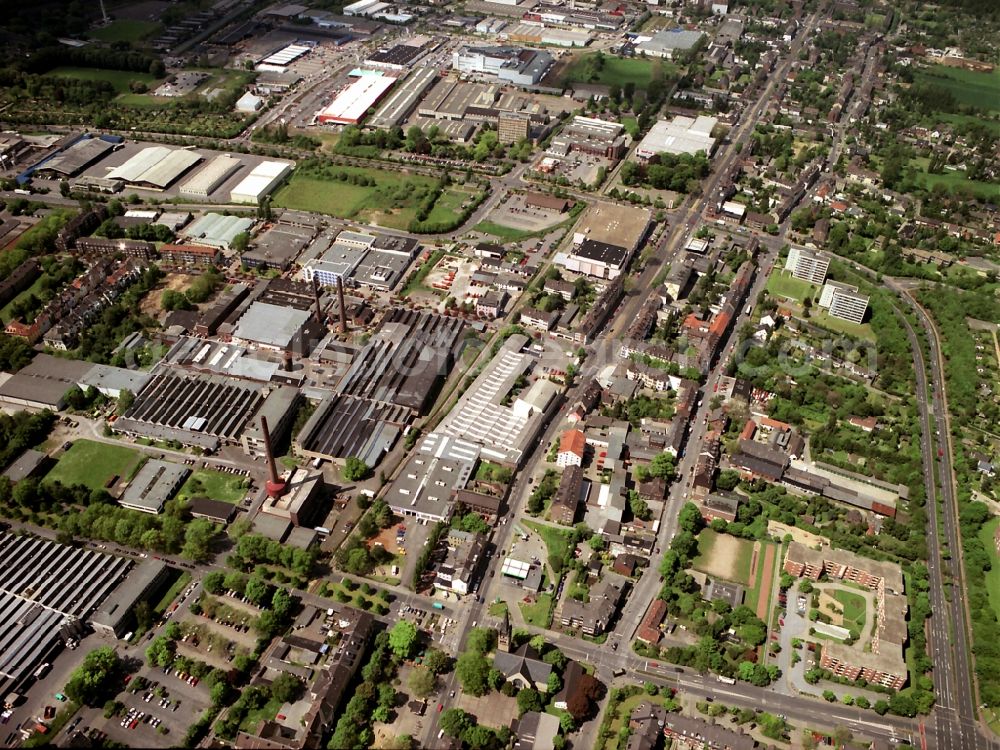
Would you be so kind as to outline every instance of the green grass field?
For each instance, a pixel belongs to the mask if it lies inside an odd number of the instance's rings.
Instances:
[[[419,199],[414,194],[422,194],[437,182],[432,178],[421,175],[410,175],[373,169],[338,166],[333,169],[351,174],[368,176],[375,180],[376,186],[364,186],[297,173],[274,195],[273,206],[327,214],[345,219],[357,219],[391,228],[406,229],[415,217]]]
[[[539,232],[520,230],[502,225],[489,221],[483,221],[473,227],[473,231],[481,232],[493,235],[507,241],[515,242],[520,241],[539,234]]]
[[[1000,67],[989,73],[982,73],[940,65],[934,65],[927,68],[914,71],[914,82],[944,87],[949,90],[957,102],[990,111],[1000,111]]]
[[[213,470],[199,469],[191,474],[177,493],[177,498],[205,497],[230,503],[239,503],[246,494],[245,484],[246,478],[239,475],[229,474]]]
[[[989,520],[980,530],[979,538],[983,545],[993,564],[992,569],[985,574],[986,587],[991,604],[998,618],[1000,618],[1000,555],[997,554],[994,539],[995,530],[1000,524],[1000,517]]]
[[[776,296],[794,300],[800,303],[808,296],[813,296],[819,291],[819,287],[810,283],[793,277],[782,272],[776,271],[769,277],[766,287],[767,291]]]
[[[63,66],[48,71],[46,75],[82,80],[89,80],[94,81],[98,80],[109,81],[119,94],[128,93],[130,81],[141,81],[152,89],[152,83],[158,80],[148,73],[90,68]]]
[[[95,29],[89,33],[91,37],[100,41],[111,43],[116,42],[137,42],[150,36],[161,28],[161,24],[151,21],[121,19],[114,21],[107,26]]]
[[[669,63],[638,58],[621,58],[603,54],[603,64],[597,69],[597,53],[585,53],[575,58],[565,71],[564,80],[587,83],[595,83],[609,86],[616,85],[622,87],[632,82],[639,90],[649,85],[655,65],[660,65],[667,76],[674,74],[678,69]]]
[[[838,588],[832,592],[832,597],[843,606],[843,626],[859,633],[863,633],[866,620],[866,602],[864,596]]]
[[[519,602],[519,606],[526,622],[534,627],[546,628],[551,626],[553,606],[553,600],[551,594],[539,594],[534,603],[530,604]]]
[[[187,586],[190,582],[192,577],[188,571],[180,572],[173,568],[170,568],[170,576],[175,578],[173,583],[153,609],[154,614],[158,615],[162,615],[174,600]]]
[[[452,220],[461,213],[463,204],[475,197],[475,193],[463,186],[455,185],[444,191],[434,204],[427,218],[427,223],[447,222]]]
[[[919,158],[911,162],[918,170],[914,175],[914,181],[926,189],[931,190],[937,185],[942,185],[951,192],[960,187],[969,191],[978,198],[989,201],[995,200],[1000,192],[1000,188],[997,184],[967,179],[965,170],[946,170],[941,173],[932,174],[925,171],[929,160],[925,158]]]
[[[138,452],[126,447],[101,443],[83,439],[74,442],[68,451],[61,456],[57,464],[47,476],[46,480],[56,480],[66,485],[82,484],[91,489],[103,489],[115,475],[121,479],[130,478],[139,467],[144,457]]]
[[[831,316],[827,311],[814,306],[809,321],[828,329],[855,338],[864,339],[870,341],[876,341],[876,337],[869,323],[858,324]]]

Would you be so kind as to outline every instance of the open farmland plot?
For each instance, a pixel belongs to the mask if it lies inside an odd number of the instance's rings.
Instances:
[[[338,166],[304,167],[296,171],[290,181],[276,193],[273,202],[275,206],[328,214],[339,218],[364,220],[392,228],[405,229],[414,218],[421,201],[436,187],[436,181],[431,177],[373,169]]]
[[[1000,67],[989,73],[982,73],[940,65],[935,65],[914,72],[915,82],[944,88],[949,91],[957,103],[968,105],[990,111],[1000,111]]]
[[[77,440],[61,457],[46,479],[58,481],[65,485],[82,484],[93,490],[105,488],[116,476],[121,480],[130,478],[140,466],[143,456],[139,453],[126,447],[101,443],[89,440]]]

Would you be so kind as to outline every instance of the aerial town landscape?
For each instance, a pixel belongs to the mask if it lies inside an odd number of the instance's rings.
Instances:
[[[992,0],[41,0],[6,4],[0,18],[0,652],[2,747],[543,750],[1000,750],[1000,3]]]

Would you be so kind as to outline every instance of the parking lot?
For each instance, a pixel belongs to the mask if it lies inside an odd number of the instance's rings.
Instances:
[[[185,680],[172,669],[168,675],[160,668],[146,667],[131,679],[117,699],[124,707],[123,712],[106,719],[101,709],[86,709],[80,713],[81,731],[104,733],[99,742],[115,741],[131,747],[176,747],[194,719],[210,705],[208,688],[190,677]]]
[[[501,225],[525,231],[539,231],[548,229],[568,218],[568,214],[526,205],[524,196],[516,194],[511,194],[503,200],[489,215],[489,220]]]

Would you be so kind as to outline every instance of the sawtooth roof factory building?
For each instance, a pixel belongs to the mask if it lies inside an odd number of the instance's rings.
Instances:
[[[139,437],[160,440],[172,440],[214,451],[221,442],[236,443],[247,423],[264,401],[260,386],[238,382],[226,377],[213,375],[181,375],[169,370],[158,374],[138,393],[132,406],[113,425],[114,431]]]
[[[547,417],[557,406],[560,387],[548,379],[539,378],[507,405],[505,401],[519,379],[528,376],[535,364],[534,358],[523,350],[530,339],[516,333],[507,340],[496,355],[466,391],[438,427],[437,432],[480,445],[483,458],[506,466],[519,467],[529,451]]]
[[[130,560],[61,544],[35,537],[0,534],[0,693],[7,694],[32,673],[36,666],[59,643],[79,639],[83,633],[82,625],[126,577],[132,565]]]

